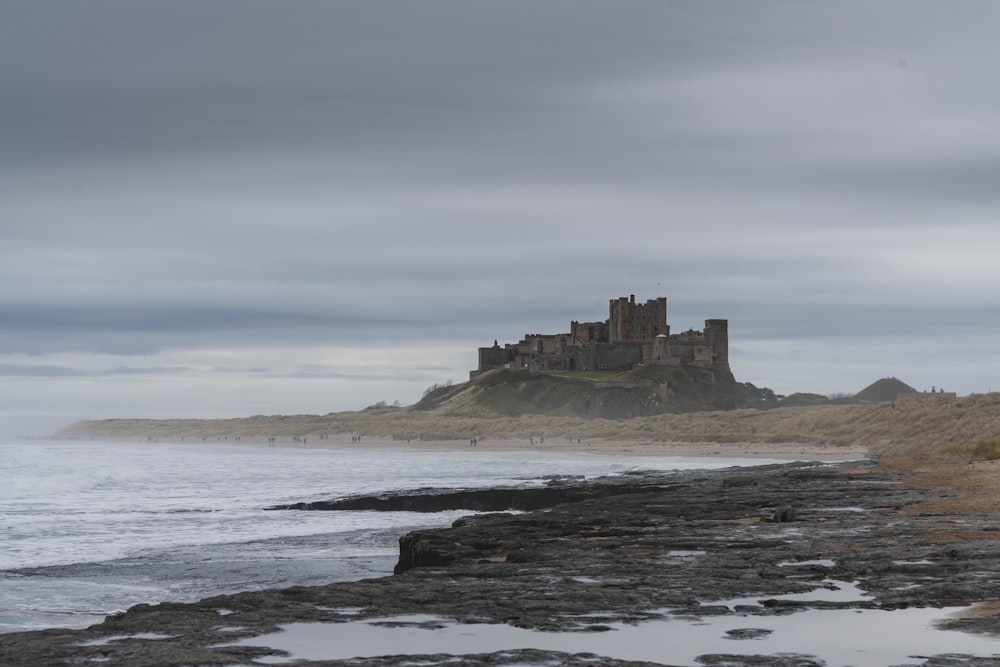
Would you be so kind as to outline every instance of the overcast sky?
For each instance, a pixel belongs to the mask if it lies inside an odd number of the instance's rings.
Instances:
[[[962,394],[1000,388],[996,329],[1000,323],[1000,80],[1000,2],[983,1],[442,0],[1,0],[0,30],[0,432],[44,434],[82,417],[221,417],[356,410],[380,400],[413,404],[433,382],[464,381],[477,362],[476,347],[516,341],[526,333],[568,332],[570,320],[604,320],[611,297],[666,298],[671,329],[701,328],[707,318],[729,318],[732,368],[737,379],[783,392],[854,393],[880,377],[896,376],[919,389],[944,388]]]

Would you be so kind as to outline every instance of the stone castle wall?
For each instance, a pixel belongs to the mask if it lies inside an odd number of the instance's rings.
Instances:
[[[498,368],[524,368],[534,371],[575,370],[625,370],[641,364],[675,365],[683,363],[713,368],[729,373],[728,346],[728,321],[721,319],[706,320],[704,331],[691,330],[672,335],[666,320],[666,298],[661,297],[637,304],[633,296],[609,300],[609,319],[604,322],[571,322],[569,333],[551,334],[529,334],[516,344],[508,344],[502,347],[495,341],[493,348],[479,348],[479,368],[469,374],[472,379],[481,372]]]

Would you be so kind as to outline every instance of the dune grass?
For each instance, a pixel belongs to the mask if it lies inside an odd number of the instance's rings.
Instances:
[[[992,461],[1000,459],[1000,434],[978,438],[970,442],[952,444],[944,449],[944,454],[969,461]]]

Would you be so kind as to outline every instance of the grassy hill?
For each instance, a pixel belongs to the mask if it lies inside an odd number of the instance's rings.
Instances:
[[[751,406],[758,407],[773,401],[773,394],[746,384],[737,383],[730,374],[723,376],[708,369],[691,366],[644,366],[625,371],[570,371],[536,374],[523,370],[495,370],[482,374],[472,381],[460,385],[435,388],[413,407],[418,411],[437,410],[453,414],[468,414],[514,417],[529,415],[616,419],[629,419],[667,413],[732,409]]]
[[[879,379],[856,394],[854,398],[857,402],[874,403],[896,400],[902,394],[914,394],[918,391],[904,382],[894,377]]]

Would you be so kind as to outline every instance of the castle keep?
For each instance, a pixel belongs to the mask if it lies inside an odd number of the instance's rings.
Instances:
[[[519,343],[501,346],[495,341],[493,347],[479,348],[479,368],[470,373],[470,378],[489,370],[501,368],[526,368],[532,371],[573,370],[625,370],[638,365],[671,365],[690,364],[730,374],[728,355],[728,319],[706,319],[704,331],[690,330],[672,335],[667,320],[667,301],[665,297],[647,300],[645,304],[636,303],[634,295],[610,300],[608,320],[600,322],[570,322],[570,333],[550,334],[528,334]]]

